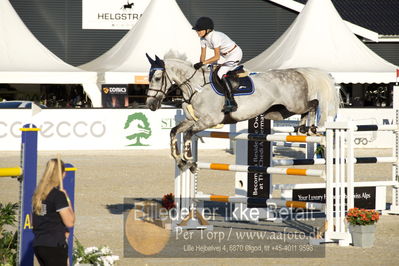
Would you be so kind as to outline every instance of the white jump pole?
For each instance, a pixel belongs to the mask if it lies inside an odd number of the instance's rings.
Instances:
[[[203,131],[196,134],[199,138],[200,137],[225,138],[235,140],[239,140],[262,141],[274,141],[295,142],[299,142],[304,143],[302,142],[315,143],[322,143],[323,145],[324,137],[322,136],[312,136],[290,135],[284,135],[264,134],[242,133],[223,132],[209,131]]]
[[[326,211],[327,229],[325,233],[325,237],[324,242],[337,241],[340,246],[348,246],[351,241],[351,237],[345,225],[345,214],[354,196],[349,191],[353,190],[353,183],[350,178],[346,179],[346,163],[351,163],[345,161],[346,150],[345,147],[348,141],[348,135],[347,131],[350,127],[348,122],[333,122],[330,117],[326,125],[326,141],[327,145],[326,156]],[[349,205],[346,206],[345,200],[347,196]],[[348,193],[345,192],[346,185],[348,188]]]
[[[397,158],[397,162],[396,163],[392,165],[392,180],[398,182],[399,182],[399,128],[398,130],[399,124],[399,89],[398,82],[396,82],[396,84],[393,88],[393,108],[395,112],[395,124],[397,127],[394,133],[395,144],[392,149],[392,156]],[[399,214],[399,188],[398,186],[394,186],[392,190],[392,203],[390,209],[390,213]],[[398,71],[397,70],[397,75],[398,75]]]
[[[316,169],[308,169],[288,168],[266,167],[255,166],[245,165],[238,165],[218,163],[201,162],[197,162],[197,167],[201,169],[219,170],[226,171],[257,173],[279,174],[284,175],[292,175],[309,176],[313,176],[324,177],[324,171]]]

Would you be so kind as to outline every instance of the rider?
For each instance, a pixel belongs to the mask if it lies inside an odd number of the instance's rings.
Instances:
[[[243,54],[241,48],[225,34],[214,30],[214,24],[211,18],[207,17],[200,17],[192,29],[195,30],[200,38],[201,48],[200,62],[194,64],[194,68],[197,69],[201,68],[205,64],[209,64],[217,62],[222,57],[224,58],[225,62],[220,68],[218,72],[218,77],[225,83],[225,95],[226,99],[225,104],[222,110],[225,113],[233,112],[237,110],[237,104],[233,97],[231,85],[227,78],[226,73],[236,67],[242,59]],[[210,58],[206,59],[206,50],[208,47],[214,50],[214,55]]]

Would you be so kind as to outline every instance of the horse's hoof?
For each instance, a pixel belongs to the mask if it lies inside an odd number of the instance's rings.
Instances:
[[[184,168],[185,164],[185,162],[183,160],[179,159],[180,160],[176,160],[176,163],[179,169],[182,170]]]
[[[183,172],[187,170],[188,168],[189,167],[185,164],[179,164],[178,166],[180,171]]]
[[[302,135],[307,135],[308,131],[306,126],[302,125],[298,127],[297,130],[297,134]]]
[[[183,156],[183,160],[188,161],[192,161],[193,157],[192,158],[191,154],[184,153]]]
[[[317,128],[317,127],[313,125],[309,127],[308,135],[309,133],[309,135],[313,135],[314,137],[314,135],[318,135]]]
[[[193,173],[193,174],[197,172],[198,168],[196,162],[191,162],[190,165],[189,170],[190,168],[191,173]]]
[[[191,165],[186,162],[188,161],[180,160],[181,161],[177,162],[177,165],[180,170],[180,171],[184,171],[188,169],[190,166]]]

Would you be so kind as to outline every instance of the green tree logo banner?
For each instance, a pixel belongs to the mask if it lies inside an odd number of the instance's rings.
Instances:
[[[127,139],[135,141],[134,143],[127,145],[128,146],[149,146],[149,144],[142,144],[141,141],[142,138],[147,139],[152,135],[152,132],[147,118],[143,113],[139,112],[129,115],[125,123],[124,129],[130,130],[129,131],[130,135],[126,136]]]

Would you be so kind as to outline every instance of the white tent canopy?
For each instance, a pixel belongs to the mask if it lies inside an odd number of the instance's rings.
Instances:
[[[93,72],[88,72],[67,64],[55,55],[39,42],[22,21],[8,0],[0,0],[0,83],[40,84],[82,84],[85,91],[91,99],[94,107],[101,106],[101,94],[96,84],[97,73]]]
[[[152,0],[146,9],[143,15],[131,30],[116,44],[108,51],[94,60],[81,66],[82,69],[99,72],[99,83],[135,83],[135,77],[140,76],[147,76],[149,71],[150,65],[145,55],[147,53],[152,57],[157,54],[161,59],[169,50],[174,50],[181,54],[185,54],[190,61],[194,63],[199,60],[200,50],[199,40],[197,35],[177,4],[175,0]]]
[[[252,71],[264,71],[268,69],[280,69],[300,67],[314,67],[323,69],[331,73],[338,83],[385,83],[394,82],[396,77],[395,72],[398,67],[388,62],[376,54],[358,39],[351,31],[340,16],[330,0],[309,0],[301,12],[292,24],[279,39],[274,42],[269,48],[254,58],[245,63],[245,66]]]

